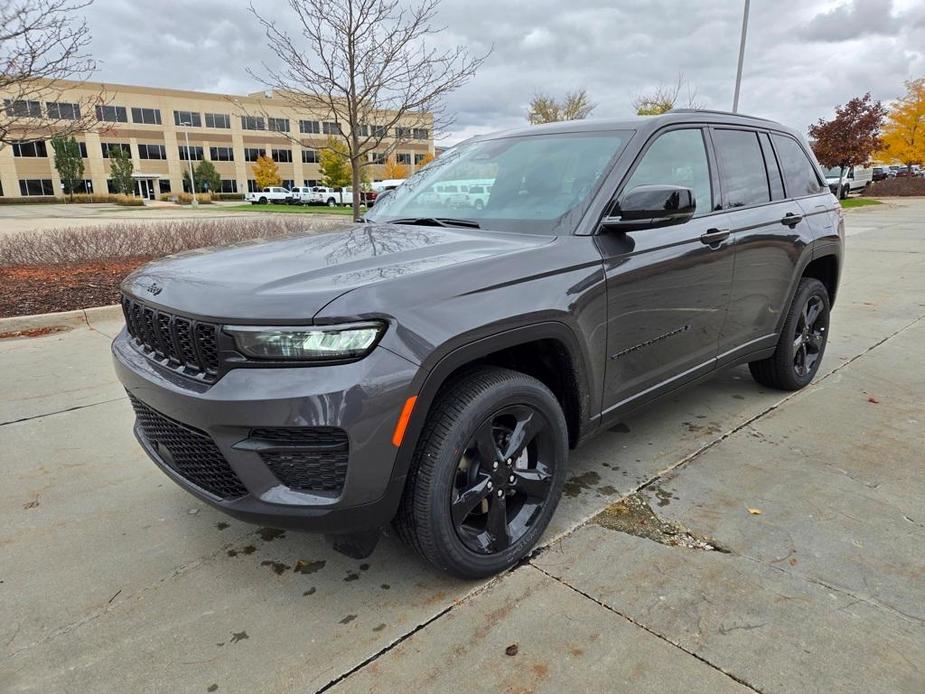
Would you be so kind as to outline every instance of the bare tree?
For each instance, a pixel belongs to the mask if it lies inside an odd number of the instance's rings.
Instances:
[[[676,83],[669,85],[660,85],[652,92],[638,95],[634,98],[633,107],[637,115],[658,115],[671,110],[676,107],[682,95],[682,91],[686,91],[685,108],[702,108],[696,98],[696,89],[685,78],[683,74],[679,74]]]
[[[93,0],[1,0],[0,5],[0,93],[4,97],[0,111],[0,148],[15,141],[47,136],[52,133],[63,136],[86,130],[96,124],[94,106],[100,98],[87,99],[75,104],[72,100],[62,103],[67,85],[60,84],[60,80],[86,80],[97,67],[88,50],[91,39],[86,22],[79,14]]]
[[[248,72],[269,88],[277,90],[294,106],[316,111],[320,103],[328,109],[346,143],[352,171],[354,217],[359,217],[361,173],[370,153],[381,147],[389,131],[396,135],[389,151],[415,128],[432,127],[435,121],[445,125],[442,98],[468,81],[489,55],[472,57],[464,47],[444,50],[428,46],[427,39],[443,29],[433,24],[439,0],[426,0],[405,9],[398,0],[287,0],[293,16],[281,23],[293,29],[293,34],[257,12],[252,4],[250,9],[264,27],[269,47],[283,64],[279,70],[263,64],[262,73]],[[402,128],[402,134],[393,132],[396,126]]]
[[[581,120],[587,118],[596,106],[590,102],[586,89],[581,89],[566,93],[561,100],[547,94],[535,94],[531,100],[527,118],[532,125],[554,122],[576,120]]]

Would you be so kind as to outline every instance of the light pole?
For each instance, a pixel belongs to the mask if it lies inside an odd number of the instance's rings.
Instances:
[[[198,201],[196,197],[195,184],[192,164],[191,151],[189,143],[188,130],[186,130],[185,135],[187,150],[187,157],[192,196],[191,207],[198,207]],[[188,127],[192,127],[191,122],[183,121],[180,126]]]
[[[738,63],[732,111],[737,114],[738,108],[743,67],[749,14],[750,0],[745,0],[739,52],[738,59]]]

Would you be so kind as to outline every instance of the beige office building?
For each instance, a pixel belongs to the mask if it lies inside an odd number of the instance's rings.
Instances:
[[[284,186],[320,184],[319,153],[329,135],[339,132],[329,111],[320,103],[315,111],[296,108],[277,92],[238,96],[136,86],[73,82],[62,94],[59,82],[52,101],[13,101],[0,94],[4,108],[15,115],[67,118],[79,107],[85,116],[92,115],[99,126],[77,136],[86,167],[80,191],[102,193],[110,191],[108,151],[116,146],[128,150],[133,160],[136,193],[149,198],[184,190],[183,174],[191,157],[194,166],[203,158],[211,161],[222,178],[222,193],[244,193],[255,188],[253,162],[262,154],[276,160]],[[7,197],[62,195],[63,190],[53,163],[52,144],[31,134],[29,139],[0,149],[0,195]],[[382,179],[386,155],[392,154],[412,172],[434,148],[432,118],[426,117],[389,127],[380,150],[370,154],[370,180]],[[382,113],[378,123],[369,123],[363,128],[376,128],[392,121],[387,111]],[[104,95],[104,105],[94,105],[99,94]],[[45,132],[47,139],[55,133]]]

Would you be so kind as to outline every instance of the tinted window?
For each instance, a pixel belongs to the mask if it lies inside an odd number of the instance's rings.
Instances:
[[[707,155],[702,133],[699,129],[684,129],[671,131],[660,136],[649,148],[624,188],[624,193],[640,185],[675,185],[693,189],[696,199],[696,214],[704,214],[710,211],[712,206],[711,185]]]
[[[773,142],[784,176],[788,196],[794,197],[820,193],[823,189],[816,175],[815,169],[800,145],[790,137],[778,135],[771,135]]]
[[[765,165],[756,133],[751,131],[729,130],[714,130],[713,137],[721,177],[725,208],[745,207],[770,202],[770,194]]]
[[[781,173],[768,135],[762,132],[759,137],[768,175],[772,199],[779,200],[784,197],[784,192]]]

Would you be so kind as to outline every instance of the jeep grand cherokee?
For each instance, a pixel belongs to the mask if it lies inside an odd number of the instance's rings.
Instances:
[[[489,575],[513,565],[537,542],[552,516],[566,479],[568,451],[639,406],[729,366],[747,362],[757,382],[789,391],[808,385],[821,364],[838,283],[844,234],[841,212],[815,160],[796,132],[764,119],[701,111],[679,111],[639,120],[559,123],[481,137],[448,151],[380,201],[363,221],[337,230],[192,252],[150,263],[123,282],[126,328],[113,343],[115,366],[136,412],[135,434],[146,452],[175,482],[203,501],[248,522],[326,532],[341,550],[358,557],[370,552],[381,529],[392,522],[401,537],[437,567],[464,578]],[[490,185],[490,193],[479,207],[447,207],[438,190],[467,184]]]

